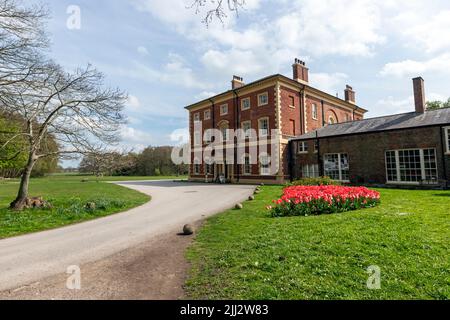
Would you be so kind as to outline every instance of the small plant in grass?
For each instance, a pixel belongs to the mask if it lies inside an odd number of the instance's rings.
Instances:
[[[308,178],[303,178],[299,180],[297,180],[291,183],[290,186],[316,186],[337,185],[341,185],[341,183],[330,178],[325,176],[326,177]]]
[[[275,205],[268,207],[273,217],[292,216],[302,216],[326,214],[336,213],[373,207],[380,203],[380,194],[376,191],[371,190],[364,187],[349,187],[328,185],[330,186],[296,186],[286,187],[281,198],[273,201]]]

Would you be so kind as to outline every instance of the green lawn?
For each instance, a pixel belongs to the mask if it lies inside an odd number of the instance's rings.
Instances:
[[[30,196],[43,196],[45,200],[50,201],[53,206],[53,210],[26,210],[22,212],[16,212],[8,210],[8,205],[14,198],[19,186],[19,180],[0,181],[0,238],[4,238],[63,226],[108,215],[126,210],[143,204],[150,200],[147,195],[116,185],[103,182],[104,181],[145,180],[172,178],[176,177],[103,177],[99,179],[93,177],[73,175],[64,176],[58,175],[45,178],[32,179],[30,186]],[[86,210],[85,205],[89,202],[96,202],[96,210]]]
[[[450,299],[450,191],[417,191],[381,189],[382,204],[376,208],[331,215],[284,218],[271,218],[265,207],[281,195],[281,186],[266,186],[253,202],[244,203],[244,210],[231,210],[209,219],[200,231],[187,255],[193,266],[186,284],[188,297],[196,299]],[[374,265],[381,269],[381,290],[371,290],[367,288],[367,268]]]

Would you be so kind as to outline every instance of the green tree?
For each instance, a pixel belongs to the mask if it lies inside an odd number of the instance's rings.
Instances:
[[[450,106],[450,98],[448,98],[447,101],[441,101],[435,100],[437,101],[431,101],[427,102],[427,110],[434,110],[444,108],[449,108]]]

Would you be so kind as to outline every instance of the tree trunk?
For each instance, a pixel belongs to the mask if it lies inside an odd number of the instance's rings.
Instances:
[[[28,197],[29,183],[32,170],[36,161],[33,153],[29,158],[27,165],[22,174],[21,179],[20,186],[17,197],[10,205],[10,209],[16,210],[19,211],[23,210],[26,204],[26,201]]]

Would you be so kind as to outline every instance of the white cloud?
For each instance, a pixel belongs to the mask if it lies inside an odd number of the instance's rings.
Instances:
[[[428,60],[419,61],[410,59],[398,62],[388,63],[384,66],[380,72],[380,75],[385,76],[393,76],[397,77],[412,76],[417,76],[423,74],[427,72],[441,72],[450,73],[450,54],[446,53]]]
[[[381,12],[376,2],[365,0],[326,0],[320,1],[306,0],[296,2],[289,12],[275,21],[276,33],[274,37],[280,46],[292,47],[318,56],[331,54],[349,56],[367,56],[373,54],[374,47],[384,42],[385,38],[381,34]]]
[[[149,52],[147,48],[143,46],[139,46],[137,49],[137,52],[143,56],[148,56],[149,54]]]
[[[207,91],[203,91],[193,97],[197,100],[200,100],[212,97],[216,95],[216,93],[214,92]]]
[[[123,126],[120,131],[121,141],[120,146],[125,150],[131,147],[137,152],[142,151],[145,147],[155,143],[156,139],[150,134],[146,132],[127,126]]]
[[[246,51],[235,49],[227,51],[209,50],[202,56],[201,60],[204,66],[213,71],[220,73],[242,75],[242,74],[249,75],[255,74],[265,69],[265,67],[258,58],[253,51]]]
[[[140,101],[137,97],[133,95],[129,95],[126,105],[127,108],[132,111],[138,111],[141,105]]]
[[[424,7],[416,7],[415,10],[408,10],[401,13],[393,19],[394,26],[405,39],[409,47],[414,48],[418,46],[424,49],[428,53],[435,53],[450,48],[450,10],[440,10],[432,5],[430,9],[429,2],[423,2]],[[435,12],[430,12],[433,8]]]
[[[344,73],[311,73],[309,82],[314,87],[333,95],[338,92],[339,93],[344,90],[345,80],[348,79],[348,75]]]
[[[190,137],[189,132],[189,128],[181,128],[183,129],[178,129],[174,131],[170,134],[170,141],[174,142],[176,144],[181,144],[186,143],[188,142]]]

